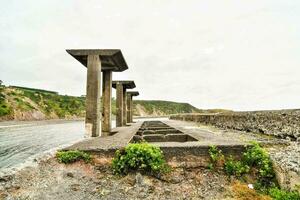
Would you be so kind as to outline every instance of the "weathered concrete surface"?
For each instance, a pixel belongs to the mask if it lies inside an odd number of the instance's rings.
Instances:
[[[132,97],[128,92],[127,95],[127,99],[126,97],[127,103],[127,122],[130,123],[132,122]]]
[[[276,111],[264,111],[242,112],[234,112],[211,114],[182,114],[174,115],[170,116],[170,119],[179,120],[199,122],[199,123],[216,126],[216,127],[226,129],[231,129],[250,132],[267,134],[277,136],[281,138],[289,138],[293,140],[300,140],[300,110],[280,110]]]
[[[102,101],[103,109],[102,107],[103,116],[102,131],[101,136],[106,136],[110,135],[111,129],[111,106],[112,88],[112,71],[103,71],[103,86]]]
[[[73,57],[77,60],[82,64],[87,67],[87,56],[89,55],[93,55],[98,56],[102,63],[102,70],[108,70],[120,72],[128,69],[128,67],[120,49],[67,49],[66,51]]]
[[[87,79],[86,109],[86,137],[96,137],[100,135],[102,130],[101,125],[102,124],[101,119],[100,108],[101,70],[104,71],[119,71],[119,72],[128,69],[128,67],[122,53],[119,49],[66,49],[68,53],[82,64],[88,68]],[[106,109],[105,122],[105,130],[109,129],[109,125],[107,119],[109,115]],[[106,78],[105,82],[110,82],[107,84],[111,85],[111,76],[110,74],[110,81],[107,81],[109,78],[106,73],[104,73],[105,79]],[[107,96],[108,87],[104,88]],[[105,106],[105,108],[110,109],[110,105],[109,107]],[[108,131],[104,134],[107,135]],[[110,103],[106,101],[105,103]]]
[[[126,126],[127,120],[127,107],[126,90],[128,89],[132,89],[136,87],[134,81],[130,80],[118,80],[112,82],[112,87],[116,89],[117,91],[116,100],[117,104],[116,106],[117,110],[116,119],[117,123],[117,127],[122,126]]]
[[[117,127],[121,127],[123,124],[123,92],[124,94],[123,89],[123,85],[121,83],[117,83],[116,86],[116,125]]]
[[[139,92],[137,91],[128,91],[127,94],[127,121],[128,123],[132,123],[133,121],[133,96],[138,96],[139,94]]]
[[[123,88],[123,99],[122,97],[123,101],[123,119],[122,126],[126,126],[127,122],[127,100],[126,96],[127,98],[126,88]]]
[[[69,147],[65,148],[65,150],[80,150],[89,152],[113,154],[116,150],[125,147],[130,141],[140,127],[142,123],[143,122],[136,122],[138,123],[134,123],[129,126],[123,127],[119,127],[112,129],[113,132],[117,132],[117,133],[111,136],[107,137],[99,137],[86,139],[73,145]]]
[[[86,97],[86,116],[85,125],[86,133],[86,137],[96,137],[100,135],[101,127],[101,122],[100,124],[101,119],[100,110],[100,99],[101,77],[101,64],[98,55],[88,55],[87,60],[87,83],[86,92],[87,90]]]

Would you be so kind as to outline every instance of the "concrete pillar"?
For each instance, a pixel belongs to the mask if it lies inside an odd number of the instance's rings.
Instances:
[[[127,122],[130,123],[132,122],[131,117],[131,110],[132,112],[131,107],[131,101],[132,97],[130,93],[129,95],[127,92]]]
[[[123,124],[123,92],[124,94],[123,89],[123,85],[119,83],[117,83],[116,86],[116,125],[117,127],[121,127]]]
[[[100,106],[100,102],[101,74],[101,63],[99,57],[99,55],[88,55],[87,60],[87,78],[86,99],[86,108],[85,129],[85,137],[96,137],[100,135],[101,135],[101,121]]]
[[[133,99],[132,101],[133,98],[131,94],[130,99],[130,122],[133,123]]]
[[[127,100],[126,96],[127,98],[126,88],[123,88],[123,126],[126,126],[127,122]]]
[[[102,134],[101,136],[109,136],[109,135],[111,131],[111,106],[112,88],[112,71],[108,70],[104,70],[106,71],[103,71],[103,82],[102,103],[103,106],[102,111],[103,115]]]

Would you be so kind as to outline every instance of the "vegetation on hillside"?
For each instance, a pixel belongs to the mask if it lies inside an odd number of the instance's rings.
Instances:
[[[187,103],[181,103],[168,101],[154,100],[135,100],[134,103],[134,112],[137,116],[139,114],[139,110],[138,112],[137,106],[141,106],[143,110],[150,115],[167,115],[181,113],[190,113],[197,112],[200,110],[195,107]]]
[[[67,116],[74,116],[83,117],[85,110],[85,97],[76,97],[64,95],[59,95],[55,93],[36,89],[8,87],[2,86],[0,89],[0,116],[10,115],[17,111],[20,112],[24,112],[28,111],[39,110],[47,116],[51,114],[57,115],[60,118],[64,118]]]
[[[12,112],[12,108],[11,108],[6,100],[5,96],[3,91],[4,91],[5,88],[4,87],[0,85],[0,117],[7,115],[10,115]]]
[[[84,117],[85,113],[85,97],[79,97],[64,95],[60,95],[56,92],[32,88],[13,86],[6,87],[2,85],[0,88],[0,117],[7,116],[13,116],[14,112],[40,111],[50,118],[54,116],[61,118],[65,118],[70,116],[77,117]],[[134,115],[141,116],[154,116],[167,115],[181,113],[188,113],[199,112],[200,110],[187,103],[180,103],[167,101],[145,100],[134,100]],[[116,113],[116,102],[114,98],[112,98],[112,114],[115,115]]]

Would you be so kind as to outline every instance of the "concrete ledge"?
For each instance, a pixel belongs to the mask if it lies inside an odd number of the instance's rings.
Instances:
[[[109,154],[114,152],[118,149],[125,147],[131,140],[141,126],[142,122],[139,122],[130,124],[132,126],[120,127],[114,128],[112,131],[117,133],[111,136],[103,137],[98,137],[86,139],[68,147],[63,149],[64,150],[79,150],[88,152],[101,153],[105,153]]]

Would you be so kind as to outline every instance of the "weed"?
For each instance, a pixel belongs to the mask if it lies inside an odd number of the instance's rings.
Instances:
[[[61,151],[57,152],[56,156],[60,163],[61,162],[66,164],[68,163],[72,163],[80,160],[84,160],[87,163],[91,161],[91,155],[87,153],[80,151],[75,150],[73,151]]]
[[[211,145],[209,149],[209,156],[210,154],[211,163],[209,163],[211,169],[213,169],[218,166],[223,166],[224,164],[224,154],[223,156],[222,151],[215,146],[213,145]]]

